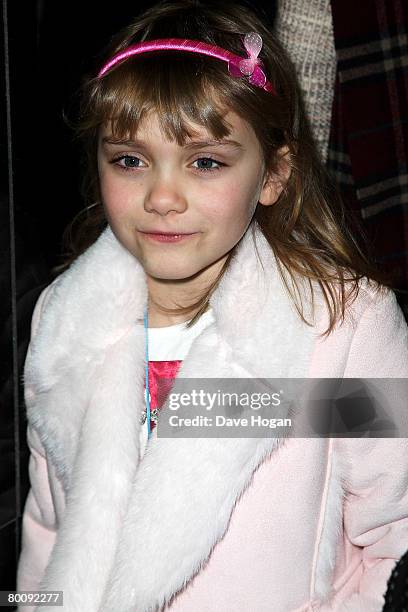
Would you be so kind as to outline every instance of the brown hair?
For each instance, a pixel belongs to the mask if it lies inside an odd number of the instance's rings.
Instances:
[[[276,256],[279,271],[300,316],[307,324],[298,290],[297,275],[307,279],[313,300],[313,281],[319,284],[329,311],[329,326],[324,334],[329,334],[340,317],[344,319],[346,304],[359,292],[359,280],[365,277],[372,281],[376,289],[391,285],[387,276],[377,269],[353,237],[354,232],[364,237],[360,224],[352,230],[345,208],[319,157],[307,119],[293,66],[271,31],[265,17],[243,3],[190,0],[165,0],[148,9],[115,37],[105,51],[99,67],[116,52],[135,42],[158,38],[175,37],[203,40],[243,56],[242,37],[246,32],[257,31],[263,38],[261,55],[266,75],[278,92],[276,96],[248,83],[247,79],[238,79],[230,76],[224,62],[197,54],[166,51],[165,63],[161,52],[145,53],[118,64],[100,80],[94,75],[85,79],[82,88],[79,121],[76,126],[76,135],[83,141],[85,156],[83,190],[88,206],[65,228],[63,241],[70,252],[64,264],[54,269],[58,273],[65,269],[95,241],[107,224],[99,191],[97,164],[97,147],[99,128],[111,120],[114,137],[122,138],[136,133],[139,122],[150,111],[156,111],[163,134],[182,145],[190,135],[188,120],[205,127],[216,138],[223,138],[230,133],[223,119],[226,109],[234,111],[252,127],[260,143],[267,173],[277,173],[279,149],[285,146],[289,148],[291,175],[277,202],[271,206],[257,205],[252,224],[259,226]],[[164,312],[194,314],[189,326],[207,309],[209,299],[236,251],[233,247],[218,277],[199,300],[188,307],[173,309],[162,308]],[[290,284],[285,271],[289,272]]]

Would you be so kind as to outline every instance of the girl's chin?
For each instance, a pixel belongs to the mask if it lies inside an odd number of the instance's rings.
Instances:
[[[152,278],[163,281],[186,281],[191,280],[198,275],[206,268],[182,265],[178,266],[173,262],[169,262],[167,266],[163,265],[163,260],[156,266],[152,265],[144,268],[147,275]]]

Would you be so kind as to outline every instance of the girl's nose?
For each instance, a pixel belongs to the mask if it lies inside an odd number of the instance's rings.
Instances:
[[[187,208],[187,203],[185,198],[179,189],[176,189],[174,185],[154,183],[156,184],[154,185],[145,199],[144,206],[146,212],[155,212],[161,215],[165,215],[172,211],[180,213],[184,212]]]

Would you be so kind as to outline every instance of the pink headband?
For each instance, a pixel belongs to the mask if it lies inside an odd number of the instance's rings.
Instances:
[[[276,96],[276,91],[270,82],[266,80],[266,76],[261,67],[263,63],[258,57],[262,47],[262,38],[258,33],[252,32],[246,34],[244,38],[243,43],[247,52],[247,58],[237,55],[218,46],[194,40],[174,38],[158,39],[137,43],[118,53],[105,64],[99,72],[98,77],[101,77],[115,65],[131,56],[151,51],[172,49],[197,53],[214,57],[229,63],[228,68],[230,74],[235,77],[249,77],[249,83],[262,88]]]

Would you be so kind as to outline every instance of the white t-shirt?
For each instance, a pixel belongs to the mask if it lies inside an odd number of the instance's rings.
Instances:
[[[208,309],[191,328],[187,328],[186,323],[182,323],[164,327],[154,328],[148,328],[148,353],[149,361],[160,361],[183,360],[187,354],[193,341],[201,332],[206,327],[214,320],[212,309]]]
[[[204,313],[194,325],[189,328],[186,327],[186,322],[164,327],[152,328],[148,327],[148,355],[149,361],[182,361],[186,357],[195,338],[208,326],[214,321],[214,316],[211,308]],[[141,437],[140,441],[141,457],[143,456],[146,448],[148,437],[147,419],[141,428]]]

